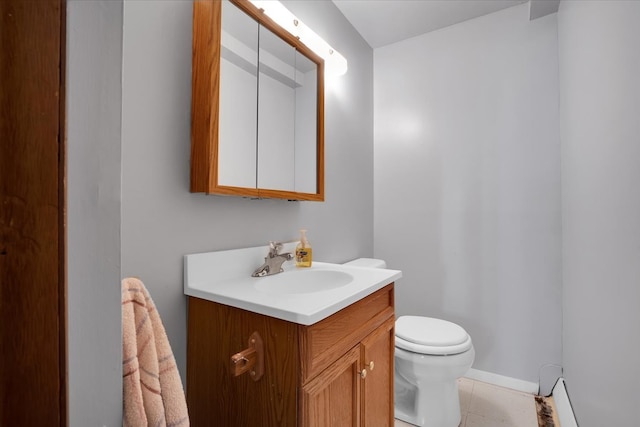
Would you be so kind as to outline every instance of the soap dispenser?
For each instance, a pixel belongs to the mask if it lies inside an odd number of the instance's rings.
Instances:
[[[311,246],[308,241],[306,235],[306,230],[300,230],[300,241],[296,248],[296,267],[311,267],[312,263],[312,250]]]

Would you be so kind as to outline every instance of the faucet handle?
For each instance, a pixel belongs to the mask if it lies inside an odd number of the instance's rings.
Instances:
[[[269,254],[271,256],[276,256],[278,255],[280,250],[282,249],[283,245],[282,243],[273,241],[270,241],[269,246],[270,247]]]

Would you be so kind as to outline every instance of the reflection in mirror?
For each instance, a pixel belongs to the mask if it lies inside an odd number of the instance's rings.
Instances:
[[[315,63],[299,52],[296,52],[296,75],[295,142],[295,192],[312,193],[317,192],[317,151],[316,146],[318,131],[317,119],[318,115],[316,96],[318,90],[317,83],[317,67]]]
[[[317,167],[316,153],[317,133],[316,119],[317,65],[278,36],[258,23],[228,2],[223,2],[221,45],[220,86],[219,139],[219,184],[239,187],[256,188],[311,193],[316,192]],[[254,108],[256,98],[259,108]]]
[[[257,77],[259,24],[249,16],[229,2],[225,0],[222,4],[222,18],[220,80],[224,82],[220,87],[220,95],[218,153],[220,161],[218,167],[218,185],[256,188],[256,154],[257,112],[255,106],[257,95]]]
[[[258,160],[258,188],[294,191],[295,187],[295,128],[296,88],[295,49],[271,31],[261,26],[260,31],[258,93],[258,138],[257,142]]]

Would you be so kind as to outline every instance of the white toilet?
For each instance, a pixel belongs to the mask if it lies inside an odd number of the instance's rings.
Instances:
[[[396,320],[395,329],[395,418],[416,425],[426,427],[457,427],[461,419],[457,379],[465,374],[473,364],[475,353],[471,338],[463,328],[451,322],[434,318],[418,316],[401,316]],[[352,266],[386,268],[386,263],[381,260],[361,258],[345,264]]]

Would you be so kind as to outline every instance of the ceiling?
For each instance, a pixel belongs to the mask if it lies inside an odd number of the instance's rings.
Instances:
[[[495,12],[499,10],[527,2],[529,0],[333,0],[337,7],[373,49],[474,18]],[[541,2],[548,0],[532,0]]]

